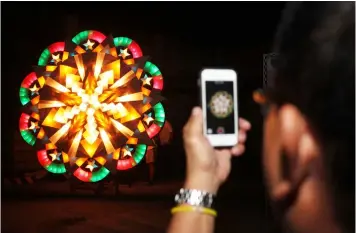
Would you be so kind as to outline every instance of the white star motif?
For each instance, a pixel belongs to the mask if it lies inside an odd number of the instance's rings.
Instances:
[[[125,60],[127,56],[131,56],[130,55],[127,50],[129,49],[127,48],[123,50],[121,48],[120,51],[120,56],[122,56]]]
[[[143,121],[145,121],[148,126],[151,122],[152,121],[154,120],[150,115],[144,114],[144,118]]]
[[[88,40],[84,45],[86,48],[92,50],[93,49],[93,45],[96,43],[92,42],[88,39]]]
[[[125,147],[124,149],[123,147],[123,157],[130,156],[132,156],[131,151],[130,152],[129,148]]]
[[[50,156],[52,161],[56,160],[60,160],[59,155],[60,157],[60,153],[57,153],[57,151],[55,151],[52,153],[48,155]]]
[[[97,166],[95,163],[95,161],[88,161],[88,165],[85,167],[88,169],[92,172]]]
[[[28,89],[32,92],[38,92],[39,89],[36,84],[31,88]]]
[[[56,64],[61,61],[60,56],[60,54],[55,55],[53,54],[52,53],[52,58],[55,62]]]
[[[149,78],[147,77],[143,79],[143,84],[146,85],[151,85],[151,83],[150,83],[152,79],[153,78]]]
[[[29,129],[36,131],[35,130],[39,128],[38,123],[39,122],[31,122],[31,127],[30,125]]]

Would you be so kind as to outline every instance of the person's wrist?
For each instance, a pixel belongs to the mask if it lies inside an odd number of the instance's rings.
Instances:
[[[219,185],[216,181],[215,177],[205,174],[197,174],[193,176],[188,176],[185,181],[183,188],[188,189],[194,189],[202,191],[205,191],[213,194],[216,195],[219,187]]]

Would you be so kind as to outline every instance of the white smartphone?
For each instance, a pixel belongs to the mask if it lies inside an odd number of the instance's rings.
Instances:
[[[199,83],[201,91],[201,102],[204,119],[204,127],[203,125],[204,135],[206,136],[213,147],[231,147],[237,144],[238,140],[238,100],[237,102],[238,88],[237,73],[231,69],[203,69],[200,74],[200,79]]]

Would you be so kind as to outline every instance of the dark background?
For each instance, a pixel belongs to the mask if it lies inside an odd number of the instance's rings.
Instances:
[[[206,90],[207,116],[207,129],[212,129],[213,133],[211,134],[218,134],[217,130],[220,126],[224,128],[224,133],[227,134],[233,134],[235,133],[234,124],[234,115],[233,113],[228,116],[224,118],[218,118],[213,115],[208,105],[209,105],[210,102],[213,95],[219,91],[225,91],[231,95],[234,99],[233,90],[233,82],[227,82],[229,81],[223,82],[219,82],[217,83],[213,81],[207,81],[206,84]],[[235,111],[236,109],[232,110]]]
[[[2,166],[11,161],[14,131],[18,131],[18,119],[21,111],[18,95],[19,86],[24,77],[31,72],[41,53],[49,44],[72,37],[77,33],[84,30],[96,30],[116,36],[126,36],[135,40],[142,48],[144,55],[149,55],[154,63],[158,65],[164,77],[164,87],[163,94],[168,100],[166,104],[167,116],[174,129],[173,154],[161,157],[167,163],[177,164],[172,167],[167,165],[170,172],[184,174],[181,170],[184,166],[184,155],[182,147],[181,130],[190,113],[191,108],[198,103],[197,80],[198,74],[202,67],[233,67],[239,74],[240,116],[247,118],[253,123],[253,129],[250,133],[247,145],[247,155],[235,162],[249,164],[249,173],[243,176],[259,176],[259,166],[261,135],[261,121],[260,110],[253,102],[251,96],[253,90],[262,86],[262,55],[269,52],[275,31],[284,2],[141,2],[7,2],[2,4],[1,38],[2,60],[2,98],[3,102],[2,127]]]
[[[227,183],[242,184],[257,187],[263,187],[262,182],[261,154],[262,120],[259,107],[252,101],[252,92],[263,85],[262,59],[264,53],[270,53],[274,34],[285,2],[1,2],[1,19],[2,93],[2,173],[7,175],[14,172],[13,150],[17,145],[13,138],[18,129],[18,120],[21,112],[18,94],[20,83],[27,74],[31,72],[41,53],[47,46],[55,42],[71,38],[82,30],[97,30],[105,34],[130,37],[140,45],[144,55],[149,55],[152,62],[158,66],[164,77],[163,95],[168,99],[165,105],[168,121],[173,125],[174,137],[171,145],[158,150],[157,175],[159,179],[184,179],[185,161],[181,132],[193,106],[198,104],[198,96],[197,81],[200,70],[204,67],[234,68],[239,74],[239,115],[251,121],[253,129],[249,132],[245,156],[233,160],[232,171]]]

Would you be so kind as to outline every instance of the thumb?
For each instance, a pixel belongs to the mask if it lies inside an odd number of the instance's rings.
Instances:
[[[190,137],[201,136],[203,133],[203,116],[202,111],[200,107],[194,107],[192,111],[191,115],[185,127],[185,132],[186,136]]]

